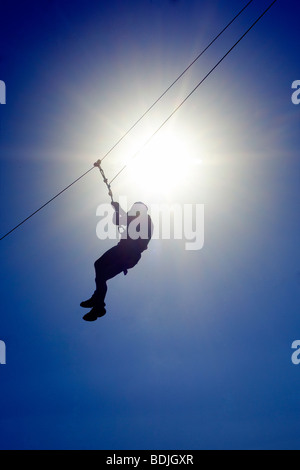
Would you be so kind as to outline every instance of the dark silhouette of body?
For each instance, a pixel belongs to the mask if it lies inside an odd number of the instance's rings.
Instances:
[[[153,230],[153,225],[150,217],[147,212],[147,206],[140,202],[134,204],[127,214],[120,208],[119,203],[112,203],[115,210],[114,224],[126,227],[121,235],[121,239],[119,243],[101,256],[94,264],[96,278],[95,276],[96,289],[92,297],[88,300],[81,303],[80,305],[85,308],[91,308],[90,312],[84,315],[83,319],[87,321],[94,321],[98,318],[104,316],[106,312],[105,305],[105,298],[107,291],[107,281],[112,278],[121,273],[127,274],[127,270],[132,268],[140,261],[142,252],[147,249]]]

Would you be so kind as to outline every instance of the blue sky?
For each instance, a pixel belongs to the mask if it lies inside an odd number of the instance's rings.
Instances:
[[[298,61],[298,3],[280,0],[166,125],[144,154],[138,155],[139,173],[129,167],[116,179],[112,187],[116,199],[127,196],[129,204],[139,199],[151,204],[205,204],[205,242],[202,250],[185,251],[184,240],[153,240],[137,266],[125,278],[122,274],[109,282],[106,316],[91,324],[82,321],[83,310],[78,306],[94,289],[93,262],[116,242],[110,240],[100,241],[96,235],[96,207],[110,200],[97,170],[90,173],[50,205],[1,242],[0,252],[2,268],[0,338],[6,345],[7,363],[0,366],[0,449],[299,449],[299,370],[291,361],[291,343],[300,338],[299,177],[300,173],[299,144],[300,107],[291,102],[293,80],[300,80]],[[0,60],[0,79],[6,83],[6,104],[0,106],[0,154],[1,236],[85,171],[108,150],[246,3],[241,1],[131,0],[52,2],[1,1]],[[110,180],[137,149],[271,2],[255,0],[234,25],[221,37],[134,131],[102,163]],[[171,156],[182,173],[174,186],[163,162]],[[159,152],[161,164],[150,159]],[[181,154],[175,155],[174,141]]]

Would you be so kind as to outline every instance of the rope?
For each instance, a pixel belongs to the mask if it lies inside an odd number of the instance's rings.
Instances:
[[[99,159],[98,161],[94,163],[94,167],[97,167],[99,170],[102,176],[104,182],[107,187],[109,196],[110,196],[112,204],[114,202],[113,200],[113,196],[110,185],[101,166],[101,160]]]

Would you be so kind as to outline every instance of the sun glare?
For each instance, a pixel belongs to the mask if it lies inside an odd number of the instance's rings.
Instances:
[[[180,139],[174,134],[170,134],[157,138],[143,150],[130,162],[128,170],[130,178],[133,184],[137,185],[147,193],[158,194],[162,194],[166,195],[171,193],[177,188],[181,188],[185,185],[189,175],[193,161],[191,157],[191,153],[186,142]]]

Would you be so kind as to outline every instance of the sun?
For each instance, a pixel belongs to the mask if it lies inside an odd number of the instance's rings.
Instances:
[[[169,195],[179,188],[184,187],[187,183],[193,162],[190,150],[186,141],[180,138],[173,133],[164,133],[162,136],[158,136],[129,163],[128,170],[128,175],[133,185],[137,186],[145,192],[153,194]]]

